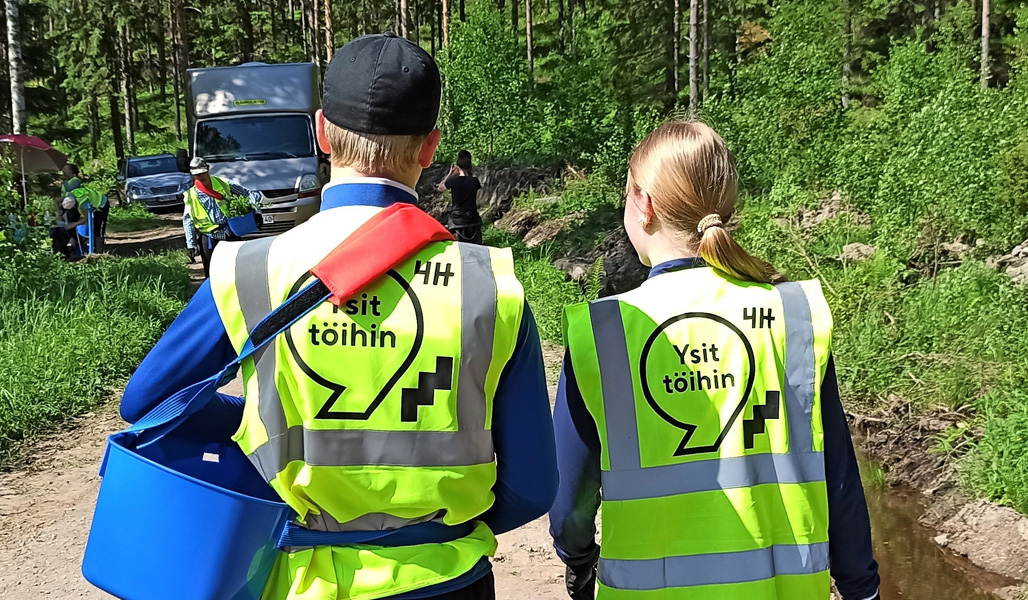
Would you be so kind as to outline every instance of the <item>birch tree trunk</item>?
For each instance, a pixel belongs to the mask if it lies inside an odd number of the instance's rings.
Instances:
[[[23,67],[20,39],[19,8],[19,0],[7,0],[6,9],[8,60],[11,96],[11,121],[14,134],[26,134],[26,114],[24,84],[22,73]]]
[[[680,87],[680,49],[681,27],[681,13],[680,0],[673,0],[672,51],[672,87],[675,103],[677,104]]]
[[[689,64],[690,62],[690,110],[694,112],[699,108],[699,99],[698,45],[699,39],[698,32],[699,10],[698,0],[691,0],[690,5],[689,39],[690,45]]]
[[[532,37],[532,0],[525,0],[525,14],[527,55],[529,71],[529,85],[532,86],[534,78],[533,40]]]
[[[400,30],[402,37],[410,39],[409,22],[409,11],[408,0],[399,0],[399,13],[398,17],[400,24]]]
[[[441,0],[441,38],[443,47],[447,47],[449,44],[449,27],[450,11],[449,0]]]
[[[313,61],[318,68],[322,66],[321,53],[321,44],[320,9],[319,0],[311,0],[309,17],[311,26],[311,49],[313,57]]]
[[[988,88],[990,83],[991,75],[990,48],[990,38],[991,0],[982,0],[982,18],[981,41],[981,71],[980,76],[982,88]]]
[[[332,4],[331,0],[322,0],[324,8],[325,27],[326,59],[326,64],[331,61],[335,51],[334,44],[334,30],[332,8]]]
[[[702,86],[701,99],[705,101],[709,93],[709,78],[710,56],[710,43],[709,0],[703,0],[702,37],[702,63],[703,81]]]

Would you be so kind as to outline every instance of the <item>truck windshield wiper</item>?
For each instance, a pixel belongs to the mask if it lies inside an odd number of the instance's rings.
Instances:
[[[248,153],[242,156],[243,161],[253,158],[284,157],[289,158],[297,158],[298,156],[292,153],[283,151],[276,151],[272,152],[260,152]]]

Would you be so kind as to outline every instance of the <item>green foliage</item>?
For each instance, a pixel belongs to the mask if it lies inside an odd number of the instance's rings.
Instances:
[[[116,382],[127,377],[183,306],[189,284],[182,253],[127,259],[107,258],[90,263],[69,264],[51,254],[44,244],[6,255],[0,264],[0,463],[11,458],[18,443],[95,406]]]
[[[225,214],[227,218],[233,218],[249,214],[254,212],[255,208],[249,197],[234,195],[230,195],[227,199],[225,210]]]
[[[982,402],[985,413],[985,428],[982,438],[965,463],[963,471],[965,481],[971,488],[989,499],[1008,505],[1023,513],[1028,513],[1028,426],[1028,398],[1021,394],[1018,398],[1020,405],[1012,411],[1002,415],[991,409],[992,403]]]

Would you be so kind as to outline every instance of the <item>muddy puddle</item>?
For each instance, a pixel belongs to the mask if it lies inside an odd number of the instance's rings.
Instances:
[[[861,461],[861,467],[872,525],[873,541],[882,579],[881,596],[883,600],[905,599],[916,600],[996,600],[991,591],[1014,584],[1013,580],[982,570],[965,559],[943,549],[933,541],[936,532],[920,524],[918,520],[924,511],[923,499],[913,490],[902,487],[891,487],[884,485],[880,470],[874,463]]]

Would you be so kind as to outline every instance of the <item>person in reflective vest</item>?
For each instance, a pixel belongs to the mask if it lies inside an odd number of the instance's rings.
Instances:
[[[99,253],[103,252],[110,206],[108,199],[105,195],[88,186],[79,185],[65,195],[65,199],[72,198],[77,205],[79,218],[76,224],[78,235],[86,239],[88,245],[88,219],[89,211],[92,210],[93,224],[94,252]]]
[[[289,328],[255,359],[242,364],[246,403],[242,417],[211,413],[198,419],[208,426],[224,423],[258,471],[297,513],[297,524],[318,542],[282,548],[265,590],[264,599],[316,600],[393,598],[492,599],[495,593],[489,560],[497,548],[495,536],[542,516],[552,503],[557,484],[552,424],[538,332],[515,273],[511,251],[453,242],[433,242],[340,306],[325,302]],[[310,270],[361,225],[394,203],[417,204],[414,188],[439,143],[438,117],[441,83],[435,61],[417,45],[390,33],[355,39],[337,53],[325,73],[323,111],[316,114],[318,144],[331,159],[331,181],[323,188],[321,212],[296,228],[272,238],[218,244],[210,276],[129,381],[121,405],[122,416],[133,422],[177,389],[215,373],[237,355],[257,322],[311,280]],[[381,239],[384,253],[390,246],[391,232]]]
[[[261,194],[247,189],[239,185],[211,175],[209,165],[202,157],[194,157],[190,164],[190,172],[194,179],[194,186],[187,191],[184,198],[183,227],[185,234],[187,250],[191,263],[199,250],[204,265],[205,275],[209,275],[210,258],[217,243],[230,237],[227,225],[228,200],[233,196],[247,197],[254,206],[259,206],[262,200]]]
[[[565,309],[564,324],[567,351],[555,409],[560,485],[550,517],[555,546],[566,565],[568,593],[576,598],[619,600],[658,598],[665,600],[827,600],[832,576],[845,600],[867,600],[877,596],[879,579],[872,553],[868,512],[837,387],[832,357],[832,317],[818,281],[786,281],[775,269],[738,246],[727,227],[737,201],[737,171],[727,144],[710,128],[696,121],[665,123],[641,142],[630,158],[624,226],[643,264],[652,267],[648,280],[632,291]],[[602,538],[596,545],[594,517],[602,505]]]
[[[82,185],[80,169],[75,163],[68,163],[61,168],[63,179],[61,190],[62,197],[67,195],[68,193]]]

